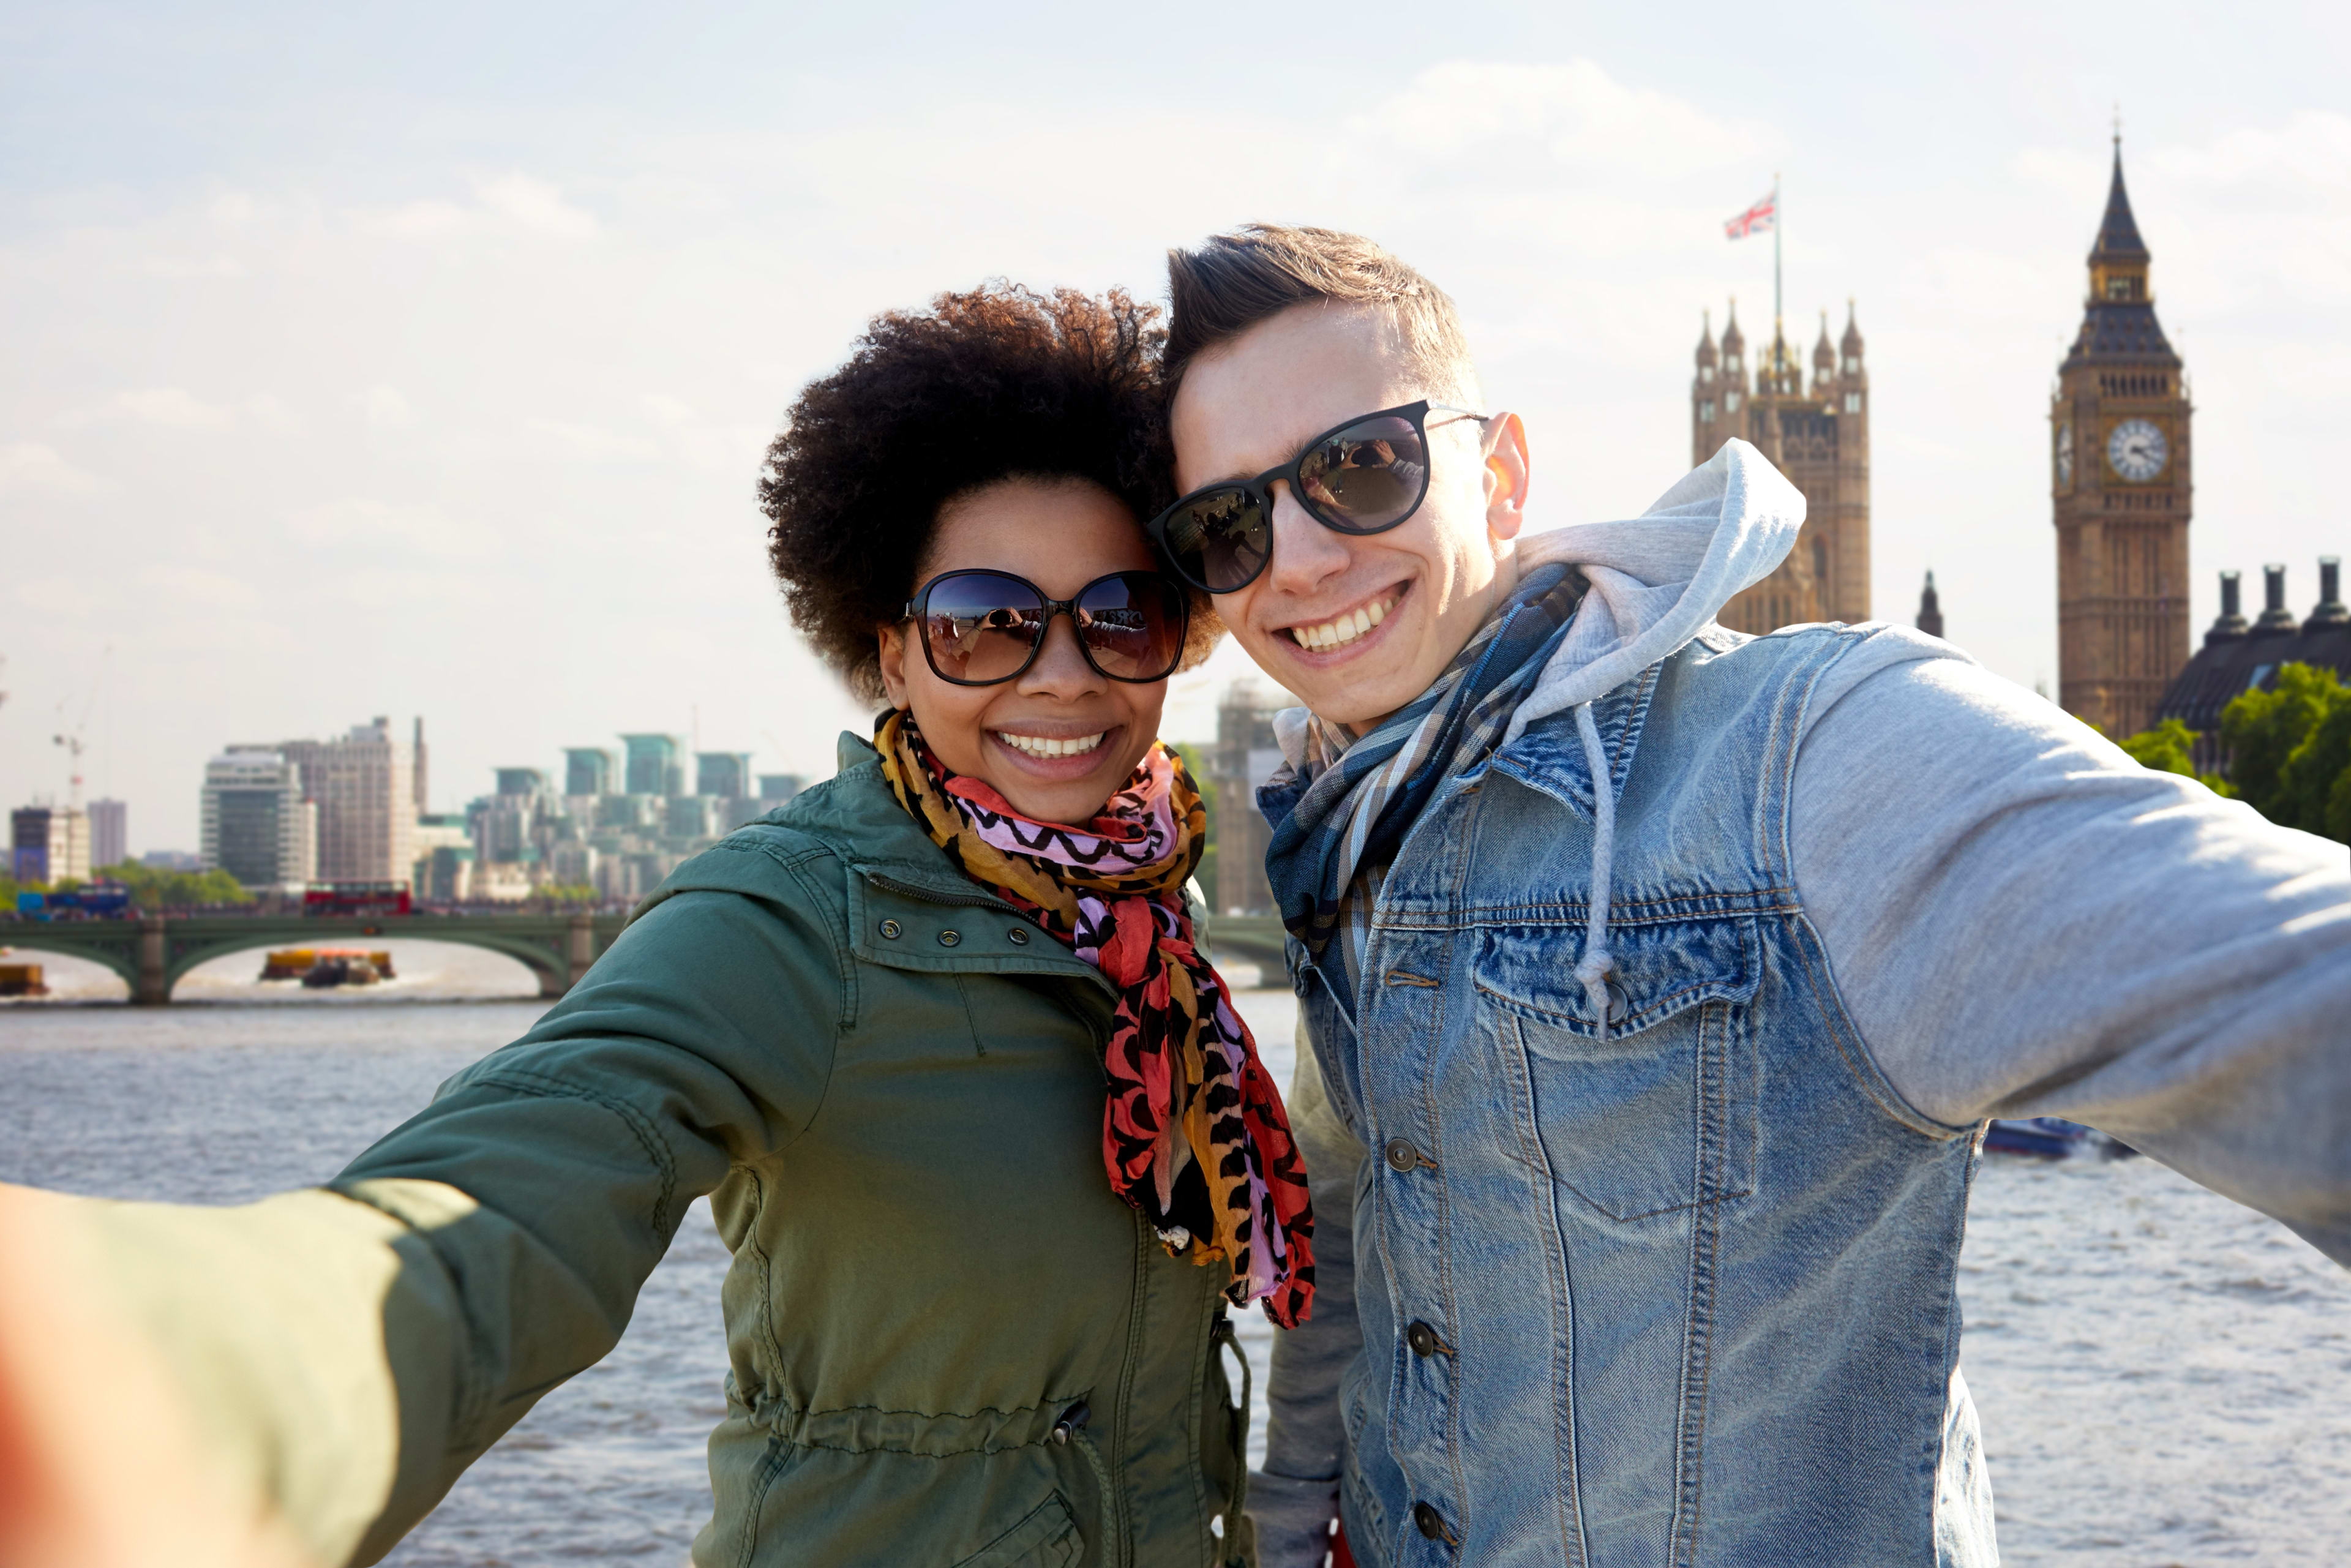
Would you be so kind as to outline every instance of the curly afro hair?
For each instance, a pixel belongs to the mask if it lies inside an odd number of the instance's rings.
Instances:
[[[883,699],[875,630],[898,621],[946,504],[979,487],[1009,478],[1091,481],[1119,499],[1140,522],[1172,502],[1172,470],[1157,372],[1165,339],[1156,309],[1116,290],[1098,298],[1067,288],[1048,295],[998,281],[968,292],[941,294],[925,312],[891,312],[874,319],[842,367],[806,386],[768,451],[758,492],[769,528],[769,559],[796,625],[860,697]],[[1223,630],[1205,595],[1195,594],[1186,666],[1204,657]]]

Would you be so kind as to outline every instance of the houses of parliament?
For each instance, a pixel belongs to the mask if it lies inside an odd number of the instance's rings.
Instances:
[[[2087,291],[2079,328],[2058,370],[2049,412],[2048,472],[2057,558],[2059,704],[2112,737],[2131,735],[2171,716],[2209,730],[2229,696],[2270,679],[2281,662],[2296,658],[2351,670],[2351,631],[2333,557],[2321,561],[2321,601],[2304,622],[2283,606],[2284,568],[2271,568],[2263,619],[2250,624],[2237,610],[2237,572],[2223,573],[2223,612],[2199,652],[2190,646],[2188,538],[2192,510],[2192,410],[2181,362],[2156,316],[2149,262],[2126,187],[2117,136],[2107,199],[2087,261]],[[1725,626],[1752,634],[1810,621],[1861,622],[1870,617],[1869,387],[1863,339],[1851,306],[1841,338],[1832,344],[1824,312],[1807,378],[1780,324],[1753,363],[1733,308],[1719,342],[1707,322],[1690,385],[1693,463],[1703,463],[1733,435],[1751,441],[1807,498],[1807,515],[1796,548],[1772,575],[1731,600],[1719,618]],[[1930,573],[1918,616],[1921,627],[1939,633],[1942,620]]]

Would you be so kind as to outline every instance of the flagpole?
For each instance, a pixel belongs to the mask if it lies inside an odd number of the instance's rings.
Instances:
[[[1774,298],[1775,342],[1779,337],[1782,319],[1782,234],[1783,216],[1780,191],[1780,174],[1775,171],[1772,198],[1774,246]]]

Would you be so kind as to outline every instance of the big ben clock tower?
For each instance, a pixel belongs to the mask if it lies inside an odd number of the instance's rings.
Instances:
[[[2191,502],[2190,406],[2182,380],[2182,364],[2158,323],[2148,284],[2149,254],[2138,233],[2125,187],[2117,136],[2108,203],[2089,262],[2089,295],[2077,339],[2061,365],[2052,411],[2051,474],[2058,548],[2060,703],[2116,739],[2147,727],[2167,685],[2189,658],[2188,540]]]

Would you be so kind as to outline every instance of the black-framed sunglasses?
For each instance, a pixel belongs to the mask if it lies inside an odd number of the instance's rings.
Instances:
[[[1148,524],[1146,533],[1184,579],[1209,593],[1237,592],[1261,574],[1272,557],[1272,484],[1286,480],[1302,510],[1332,531],[1359,536],[1385,532],[1407,520],[1424,501],[1431,481],[1426,421],[1432,409],[1486,423],[1489,416],[1453,405],[1425,400],[1357,417],[1316,436],[1292,460],[1249,480],[1226,480],[1186,495]]]
[[[1055,616],[1069,615],[1083,657],[1094,671],[1113,680],[1144,685],[1167,678],[1180,661],[1186,640],[1190,602],[1181,586],[1157,570],[1132,570],[1105,575],[1088,583],[1069,600],[1055,600],[1018,574],[986,569],[964,569],[943,573],[924,583],[901,613],[918,624],[927,662],[935,674],[952,684],[973,686],[999,684],[1019,677],[1034,662]]]

